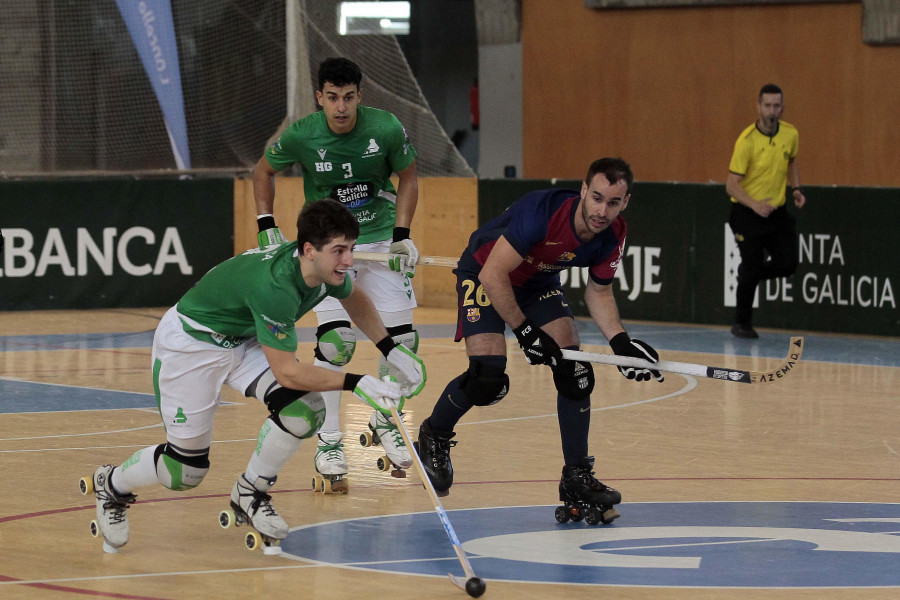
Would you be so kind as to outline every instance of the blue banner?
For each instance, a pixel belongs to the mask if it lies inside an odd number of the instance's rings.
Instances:
[[[182,170],[191,168],[183,96],[173,18],[169,0],[117,0],[117,4],[150,80],[162,111],[177,168]]]

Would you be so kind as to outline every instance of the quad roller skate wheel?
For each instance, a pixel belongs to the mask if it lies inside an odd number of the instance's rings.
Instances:
[[[593,526],[598,524],[602,519],[602,513],[600,508],[594,507],[587,508],[585,520],[587,524]]]
[[[79,482],[79,487],[81,494],[86,495],[93,493],[93,477],[82,477]]]
[[[565,523],[569,521],[570,517],[568,512],[564,506],[558,506],[555,511],[555,517],[558,523]]]
[[[231,527],[237,527],[238,524],[235,513],[231,509],[227,509],[221,511],[219,515],[219,524],[223,529],[227,529]]]
[[[377,466],[379,470],[383,472],[387,472],[392,470],[392,465],[389,460],[387,456],[381,456],[377,461]]]
[[[259,533],[255,531],[250,531],[245,535],[244,539],[246,550],[253,551],[257,548],[262,544],[262,539]]]
[[[92,537],[96,538],[100,535],[99,526],[97,521],[93,519],[90,523],[90,530]]]
[[[359,435],[359,441],[362,447],[369,447],[374,444],[374,440],[373,436],[371,432],[365,432]]]

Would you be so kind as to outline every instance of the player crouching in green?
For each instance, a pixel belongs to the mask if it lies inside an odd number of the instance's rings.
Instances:
[[[82,492],[97,494],[97,524],[107,552],[114,552],[128,542],[129,530],[126,510],[135,500],[135,490],[158,484],[178,491],[197,487],[208,472],[214,417],[223,384],[264,402],[269,411],[250,461],[231,491],[231,506],[239,521],[247,521],[273,546],[288,535],[288,526],[273,508],[269,491],[283,466],[296,452],[304,439],[315,436],[326,415],[322,391],[347,390],[374,408],[389,414],[390,407],[421,391],[427,378],[423,363],[412,351],[393,342],[368,296],[346,275],[353,264],[352,249],[360,231],[356,218],[337,201],[327,200],[307,204],[298,216],[298,242],[249,250],[214,267],[163,316],[155,333],[152,350],[153,383],[168,442],[139,450],[120,466],[103,465],[82,482]],[[360,329],[376,345],[399,375],[399,381],[381,381],[376,376],[341,373],[298,362],[295,322],[327,296],[336,297]]]

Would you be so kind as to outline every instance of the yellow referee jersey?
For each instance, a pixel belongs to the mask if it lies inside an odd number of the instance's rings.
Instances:
[[[743,130],[736,142],[728,171],[742,176],[740,185],[750,196],[757,200],[771,198],[769,204],[776,208],[784,205],[789,162],[798,155],[798,132],[794,126],[781,120],[777,132],[771,137],[760,131],[755,123]],[[731,202],[738,202],[733,197]]]

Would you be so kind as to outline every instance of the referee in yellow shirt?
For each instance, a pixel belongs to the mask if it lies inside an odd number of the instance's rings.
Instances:
[[[785,208],[787,182],[790,177],[790,192],[797,209],[802,208],[807,201],[800,187],[796,158],[798,154],[798,132],[793,125],[780,120],[784,108],[782,90],[773,83],[761,87],[758,102],[759,119],[740,133],[735,145],[726,182],[726,191],[731,197],[732,205],[729,222],[741,255],[736,294],[736,308],[732,334],[740,338],[759,338],[752,324],[753,301],[759,281],[792,275],[796,270],[798,262],[798,244],[795,219]]]

